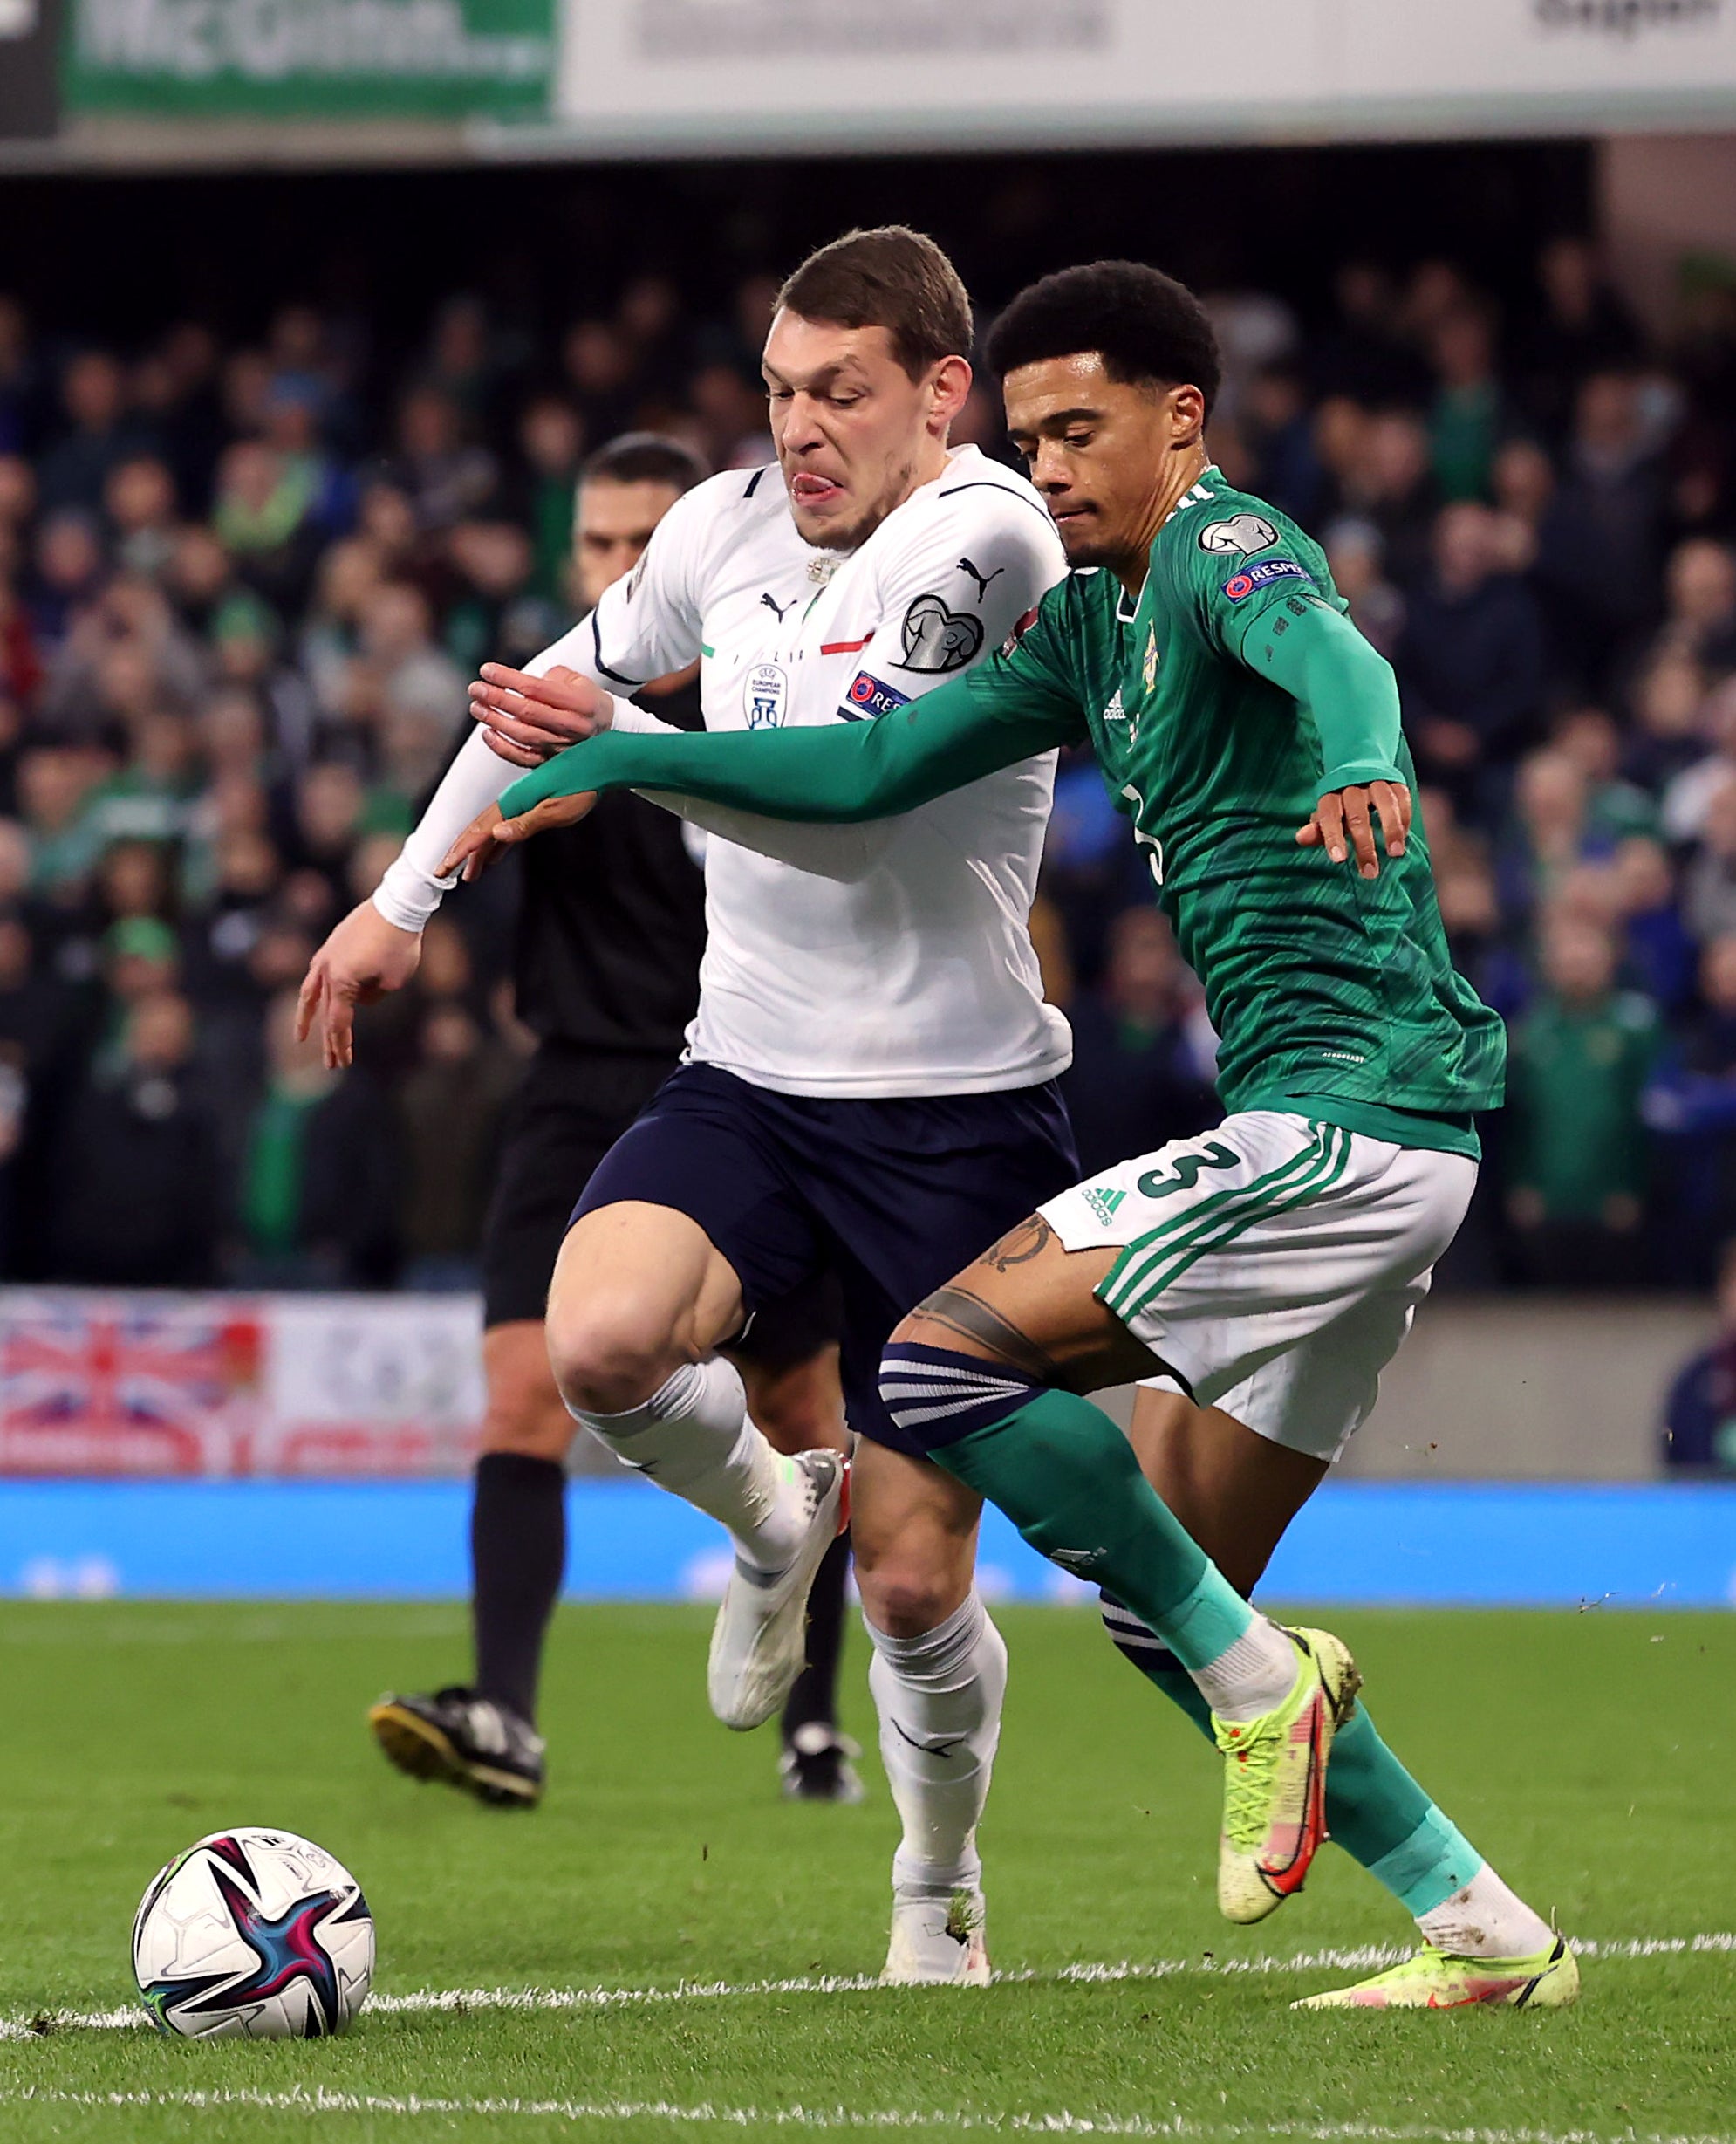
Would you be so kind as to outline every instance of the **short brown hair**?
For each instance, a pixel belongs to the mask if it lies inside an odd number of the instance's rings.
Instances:
[[[895,225],[851,232],[812,253],[788,278],[777,295],[777,305],[802,317],[853,328],[880,326],[889,331],[896,359],[913,380],[944,357],[968,355],[974,339],[973,314],[967,293],[953,264],[933,239],[906,227]]]
[[[705,479],[708,472],[701,456],[683,442],[646,430],[621,434],[594,452],[580,467],[579,482],[603,481],[625,485],[646,482],[665,484],[683,494]]]

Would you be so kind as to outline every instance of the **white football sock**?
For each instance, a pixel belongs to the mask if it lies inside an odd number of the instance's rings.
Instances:
[[[981,1880],[974,1833],[986,1801],[999,1734],[1007,1672],[1005,1644],[974,1589],[961,1606],[933,1631],[913,1638],[893,1637],[865,1620],[874,1650],[868,1678],[879,1717],[881,1756],[905,1833],[893,1862],[893,1887],[899,1894],[944,1897],[960,1888],[974,1890]]]
[[[1553,1930],[1486,1862],[1467,1885],[1437,1907],[1416,1917],[1418,1928],[1428,1942],[1451,1955],[1495,1959],[1529,1957],[1555,1942]]]
[[[1246,1722],[1275,1709],[1289,1695],[1295,1682],[1300,1656],[1294,1641],[1278,1627],[1257,1613],[1247,1630],[1212,1661],[1193,1672],[1193,1679],[1215,1715],[1232,1722]]]
[[[781,1571],[795,1556],[810,1518],[805,1476],[793,1461],[777,1453],[747,1416],[743,1383],[735,1367],[721,1356],[675,1370],[648,1401],[627,1412],[609,1414],[570,1408],[574,1416],[604,1439],[626,1463],[721,1523],[730,1532],[742,1558],[762,1570]]]

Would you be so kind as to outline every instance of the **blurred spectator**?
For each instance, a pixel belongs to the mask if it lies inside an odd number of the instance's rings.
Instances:
[[[1122,912],[1109,928],[1104,976],[1096,990],[1073,1000],[1069,1009],[1076,1038],[1073,1063],[1062,1082],[1074,1122],[1085,1174],[1215,1125],[1222,1114],[1212,1082],[1214,1046],[1204,1021],[1197,984],[1176,949],[1167,922],[1153,905],[1146,903]]]
[[[487,449],[466,439],[462,414],[451,394],[428,385],[412,390],[404,399],[399,415],[398,450],[391,466],[393,479],[408,501],[417,525],[424,531],[444,530],[484,506],[496,483],[496,462]]]
[[[1350,517],[1331,524],[1323,544],[1335,584],[1347,602],[1352,620],[1369,640],[1391,660],[1395,656],[1402,634],[1406,613],[1405,599],[1383,573],[1383,545],[1377,530],[1368,521]]]
[[[30,620],[37,645],[51,656],[71,629],[79,607],[92,599],[99,591],[105,573],[99,528],[93,514],[75,509],[64,509],[44,517],[36,540]]]
[[[49,1230],[56,1277],[101,1285],[197,1287],[215,1280],[220,1181],[215,1119],[191,1080],[194,1017],[187,1001],[165,987],[144,989],[126,1009],[117,1048],[97,1061],[64,1121]]]
[[[1674,655],[1691,661],[1715,679],[1736,670],[1736,555],[1727,545],[1698,537],[1678,545],[1669,558],[1664,582],[1665,613],[1651,647],[1654,655]]]
[[[1663,1051],[1643,1104],[1645,1122],[1660,1140],[1669,1195],[1673,1252],[1679,1268],[1671,1278],[1703,1282],[1714,1250],[1736,1227],[1736,934],[1710,938],[1702,950],[1698,964],[1699,1010],[1684,1023]]]
[[[107,352],[88,350],[73,358],[65,368],[60,394],[68,428],[38,464],[39,504],[46,513],[71,508],[94,514],[101,505],[106,484],[112,469],[130,452],[149,444],[138,428],[127,425],[125,416],[125,379],[119,361]]]
[[[502,1108],[517,1075],[517,1066],[504,1050],[486,1039],[476,1021],[462,1004],[450,999],[432,1004],[421,1022],[420,1061],[401,1085],[399,1105],[406,1168],[400,1229],[406,1286],[430,1289],[478,1285],[475,1254],[493,1178]]]
[[[1632,694],[1636,725],[1627,754],[1627,766],[1633,777],[1655,792],[1703,757],[1706,743],[1700,726],[1705,682],[1697,665],[1679,656],[1662,655],[1648,665],[1637,679]],[[1668,791],[1665,788],[1663,817],[1667,829],[1671,818]]]
[[[1692,935],[1703,942],[1736,930],[1736,772],[1720,781],[1705,803],[1699,846],[1685,870],[1682,892],[1683,921]]]
[[[1420,581],[1429,566],[1433,528],[1441,499],[1433,473],[1429,433],[1418,416],[1393,409],[1364,419],[1354,413],[1338,447],[1323,440],[1323,456],[1333,455],[1339,468],[1337,509],[1370,521],[1379,533],[1388,572],[1402,588]]]
[[[1659,1453],[1666,1469],[1709,1474],[1736,1474],[1736,1243],[1726,1243],[1719,1260],[1716,1281],[1717,1331],[1710,1345],[1692,1357],[1673,1380],[1665,1401]]]
[[[108,473],[103,492],[104,510],[113,538],[114,561],[124,571],[153,580],[163,572],[173,553],[176,531],[176,494],[174,480],[167,464],[156,456],[136,456],[116,463]]]
[[[394,1255],[393,1209],[396,1172],[391,1121],[366,1068],[327,1072],[318,1038],[303,1044],[295,1038],[296,994],[287,989],[271,1001],[266,1017],[267,1071],[264,1086],[247,1127],[239,1182],[237,1278],[243,1285],[309,1288],[379,1285],[391,1274]]]
[[[1575,688],[1596,698],[1603,693],[1623,647],[1656,615],[1664,508],[1664,472],[1642,418],[1637,381],[1624,373],[1601,371],[1585,380],[1576,397],[1575,429],[1562,479],[1541,521],[1536,577],[1549,606],[1557,662]]]
[[[1616,952],[1606,933],[1575,920],[1561,919],[1545,928],[1541,950],[1542,990],[1513,1033],[1508,1086],[1508,1209],[1528,1276],[1549,1286],[1637,1284],[1645,1276],[1637,1253],[1649,1170],[1639,1105],[1657,1047],[1657,1016],[1648,999],[1615,989]]]
[[[1620,980],[1648,997],[1666,1014],[1678,1014],[1688,1001],[1693,987],[1698,950],[1682,920],[1670,854],[1660,841],[1639,832],[1619,841],[1612,861],[1611,880],[1623,938]]]
[[[1593,243],[1582,237],[1562,236],[1545,245],[1537,261],[1541,303],[1529,309],[1519,344],[1524,398],[1530,414],[1548,435],[1559,438],[1567,428],[1575,389],[1591,373],[1630,365],[1640,355],[1641,338],[1632,316],[1610,284]]]
[[[1419,771],[1451,789],[1463,805],[1476,797],[1493,801],[1487,778],[1509,766],[1530,738],[1541,712],[1545,683],[1542,631],[1534,604],[1524,584],[1502,568],[1494,517],[1486,506],[1466,502],[1448,507],[1435,524],[1433,573],[1410,596],[1395,657]]]
[[[1478,305],[1456,307],[1436,324],[1430,338],[1430,353],[1438,383],[1432,407],[1430,429],[1432,469],[1442,497],[1449,501],[1485,500],[1489,495],[1492,464],[1505,418],[1502,391],[1495,371],[1493,328],[1486,310]]]
[[[0,456],[19,454],[27,442],[30,412],[36,385],[28,323],[23,306],[14,298],[0,293]]]
[[[532,550],[532,586],[543,597],[557,603],[566,598],[566,576],[571,556],[578,468],[586,440],[584,428],[572,405],[562,398],[544,394],[528,404],[520,421],[518,441],[523,471],[517,517],[528,529]]]
[[[1388,273],[1370,262],[1352,260],[1339,269],[1333,280],[1338,318],[1319,345],[1311,369],[1318,389],[1323,397],[1342,396],[1367,407],[1419,406],[1428,398],[1428,372],[1398,329],[1398,303]]]
[[[1542,524],[1555,490],[1555,469],[1547,452],[1534,440],[1517,435],[1506,440],[1497,450],[1491,469],[1491,490],[1500,518],[1499,536],[1507,569],[1516,572],[1529,572],[1536,562]]]

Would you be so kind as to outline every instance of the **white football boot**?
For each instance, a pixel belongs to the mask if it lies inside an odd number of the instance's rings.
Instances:
[[[895,1895],[889,1948],[881,1984],[987,1985],[992,1977],[987,1947],[984,1900],[980,1890],[960,1889],[947,1898]]]
[[[809,1510],[806,1529],[795,1558],[781,1572],[765,1572],[737,1556],[714,1623],[709,1654],[707,1682],[710,1708],[722,1724],[740,1731],[757,1728],[781,1709],[805,1661],[807,1601],[821,1561],[848,1520],[849,1462],[843,1454],[828,1449],[796,1454],[793,1462],[803,1476]]]

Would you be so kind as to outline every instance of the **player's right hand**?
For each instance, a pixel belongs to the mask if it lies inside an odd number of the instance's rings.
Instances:
[[[580,674],[561,665],[539,677],[491,662],[468,687],[471,714],[485,726],[485,740],[497,755],[517,765],[534,768],[558,751],[610,726],[613,714],[612,695]]]
[[[1395,860],[1405,855],[1412,819],[1412,803],[1407,785],[1382,779],[1322,794],[1309,819],[1295,833],[1298,846],[1323,848],[1334,864],[1351,861],[1363,879],[1377,879],[1380,868],[1377,850],[1377,819],[1387,857]]]
[[[364,901],[336,926],[313,957],[298,996],[297,1038],[305,1040],[318,1015],[319,1018],[325,1065],[332,1071],[347,1067],[353,1060],[353,1016],[356,1004],[371,1003],[408,982],[417,969],[422,949],[421,934],[393,925],[368,901]]]

